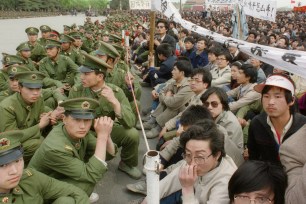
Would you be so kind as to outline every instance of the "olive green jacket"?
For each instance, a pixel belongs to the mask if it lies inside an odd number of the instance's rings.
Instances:
[[[65,83],[69,83],[72,87],[75,83],[79,83],[80,79],[79,66],[72,61],[69,57],[61,55],[58,55],[58,57],[56,61],[51,60],[49,57],[46,57],[40,61],[39,66],[39,71],[47,75],[43,82],[45,87],[49,87],[53,86],[62,87],[64,82]]]
[[[85,192],[78,188],[70,184],[57,180],[39,172],[33,169],[24,169],[22,177],[19,183],[16,187],[12,189],[11,193],[7,194],[0,194],[0,203],[11,204],[43,204],[46,199],[54,200],[58,199],[55,203],[61,202],[67,204],[89,204],[89,199]]]
[[[113,91],[115,96],[120,103],[121,107],[121,115],[120,117],[116,116],[111,103],[109,102],[102,96],[98,93],[93,92],[90,88],[85,88],[81,85],[75,86],[70,90],[69,97],[67,98],[87,97],[92,98],[98,100],[100,105],[99,106],[96,110],[96,114],[98,117],[105,116],[111,117],[114,121],[115,118],[119,120],[117,121],[126,128],[133,128],[136,122],[135,116],[130,105],[128,100],[121,88],[117,86],[112,84],[106,83],[106,85],[110,87]]]

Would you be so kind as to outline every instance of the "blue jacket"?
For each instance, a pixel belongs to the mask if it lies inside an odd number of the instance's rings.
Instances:
[[[197,68],[206,66],[209,62],[208,59],[208,55],[206,51],[201,52],[201,53],[202,54],[198,55],[195,50],[194,52],[191,53],[190,58],[191,62],[193,66],[193,68]]]

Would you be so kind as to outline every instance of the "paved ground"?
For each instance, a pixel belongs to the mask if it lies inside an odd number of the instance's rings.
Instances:
[[[27,40],[26,34],[24,30],[30,26],[40,27],[38,26],[45,24],[58,31],[61,32],[63,31],[63,25],[72,25],[74,22],[78,25],[83,24],[85,17],[84,15],[79,15],[77,16],[67,16],[49,17],[35,18],[13,19],[0,20],[1,29],[0,30],[0,53],[5,52],[11,54],[15,54],[16,52],[15,48],[22,42]],[[133,183],[137,181],[132,179],[117,169],[117,166],[120,160],[119,153],[118,156],[114,159],[108,163],[109,171],[105,175],[103,179],[97,184],[95,191],[100,195],[100,200],[96,203],[111,204],[122,204],[127,203],[132,200],[142,197],[142,195],[136,194],[131,193],[126,190],[126,184]],[[139,156],[139,168],[143,169],[142,168],[143,156],[146,152],[146,148],[143,137],[141,132],[139,132],[140,137]],[[143,93],[141,98],[141,102],[145,108],[150,106],[151,101],[150,92],[150,88],[144,88]],[[154,149],[157,140],[149,140],[150,149]],[[93,17],[92,20],[100,20],[104,19],[104,17]]]

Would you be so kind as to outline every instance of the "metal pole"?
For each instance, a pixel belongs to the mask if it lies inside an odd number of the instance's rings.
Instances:
[[[151,150],[147,152],[145,156],[146,160],[145,166],[144,167],[146,171],[146,176],[147,194],[147,204],[159,204],[160,200],[159,197],[159,162],[160,164],[159,152],[154,150]]]

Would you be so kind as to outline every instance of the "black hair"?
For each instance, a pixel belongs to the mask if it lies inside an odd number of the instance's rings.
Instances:
[[[198,74],[202,75],[202,79],[203,83],[207,83],[207,88],[209,88],[211,86],[212,76],[210,71],[206,69],[202,68],[196,68],[195,70],[194,68],[191,74],[191,78],[196,75]]]
[[[103,76],[104,81],[106,76],[106,73],[103,71],[94,70],[94,73],[97,75],[102,74]]]
[[[180,143],[181,147],[185,150],[187,142],[191,140],[200,140],[209,141],[209,145],[213,155],[215,158],[220,151],[221,154],[218,160],[219,162],[223,159],[221,158],[226,156],[226,154],[224,148],[224,135],[217,127],[213,120],[205,119],[204,119],[200,121],[189,127],[186,131],[181,134],[180,139]]]
[[[156,52],[157,54],[161,54],[167,58],[171,56],[172,56],[173,52],[173,49],[171,45],[167,43],[164,43],[160,44],[158,47],[157,45]]]
[[[198,121],[203,120],[201,119],[206,119],[213,120],[213,119],[210,112],[207,108],[200,105],[191,105],[193,106],[188,107],[183,113],[180,118],[180,124],[184,126],[188,126],[192,125]]]
[[[274,204],[285,204],[285,191],[288,184],[287,180],[287,176],[284,170],[280,165],[272,164],[268,162],[251,160],[252,161],[247,161],[240,166],[232,176],[228,184],[228,188],[229,196],[231,203],[234,202],[234,196],[241,193],[247,193],[264,189],[269,187],[274,193]]]
[[[256,68],[251,64],[247,63],[244,64],[240,67],[238,67],[239,70],[243,70],[243,72],[245,75],[245,76],[250,78],[249,81],[251,83],[256,83],[257,81],[257,76],[258,72]]]
[[[226,93],[222,88],[216,87],[211,87],[207,89],[203,94],[200,99],[202,102],[202,103],[206,102],[210,95],[215,94],[216,94],[218,98],[219,98],[223,108],[223,110],[228,111],[229,109],[228,101],[228,97]]]
[[[208,54],[211,53],[215,55],[216,56],[218,56],[222,51],[223,50],[219,47],[210,47],[208,50]]]
[[[176,22],[172,21],[170,21],[169,24],[173,24],[176,29]]]
[[[167,31],[168,29],[169,31],[169,24],[167,20],[163,19],[159,19],[156,23],[156,27],[159,23],[163,23]]]
[[[234,62],[230,65],[232,66],[235,66],[239,69],[244,63],[242,60],[238,60]]]
[[[193,68],[191,63],[189,59],[189,61],[184,59],[179,59],[181,60],[177,60],[174,64],[174,66],[176,66],[179,71],[183,71],[184,72],[184,76],[187,77],[189,77],[191,73]]]
[[[257,33],[254,31],[250,31],[248,35],[248,36],[252,34],[254,35],[254,39],[258,38],[257,37]]]
[[[229,52],[230,51],[222,51],[224,52],[220,52],[217,56],[219,56],[224,55],[227,61],[230,62],[231,62],[232,58],[232,57]]]
[[[179,32],[186,34],[188,37],[189,33],[187,29],[183,29]]]
[[[184,41],[186,43],[187,42],[191,42],[189,43],[195,44],[195,39],[192,37],[186,37]]]

